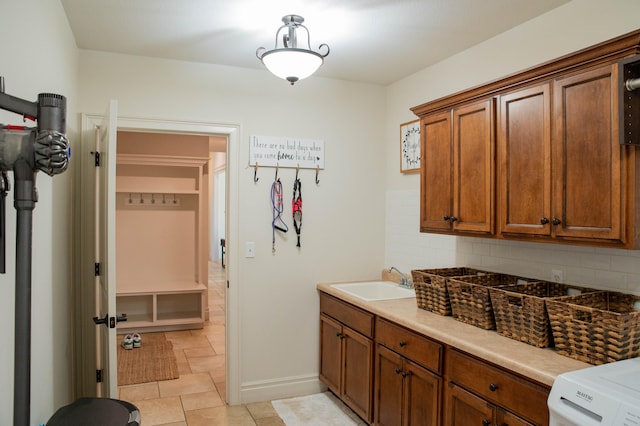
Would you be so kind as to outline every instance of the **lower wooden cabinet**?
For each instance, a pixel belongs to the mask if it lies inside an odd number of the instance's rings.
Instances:
[[[342,339],[340,339],[343,330],[341,324],[322,314],[320,318],[320,379],[332,392],[338,395],[340,394],[342,369]]]
[[[368,423],[372,423],[373,359],[374,349],[373,340],[369,337],[360,333],[347,325],[352,321],[355,328],[367,329],[361,325],[366,324],[366,318],[370,319],[371,325],[367,328],[373,330],[373,315],[326,295],[321,295],[320,333],[320,380],[336,395],[356,413]],[[338,321],[335,317],[342,319],[345,323]]]
[[[421,425],[427,426],[439,424],[439,414],[441,387],[442,379],[437,375],[381,345],[377,345],[375,361],[376,369],[375,375],[376,380],[374,404],[375,408],[375,424],[380,426]]]
[[[376,346],[375,365],[374,424],[382,426],[427,426],[440,424],[440,405],[442,388],[441,367],[442,363],[443,345],[394,323],[378,317],[375,322],[375,336]]]
[[[367,423],[382,426],[429,426],[433,425],[452,426],[484,425],[501,426],[547,425],[549,421],[547,402],[549,388],[496,365],[475,357],[332,296],[321,292],[320,297],[320,380],[337,396]]]
[[[536,425],[546,425],[549,421],[549,414],[547,404],[549,389],[497,367],[453,349],[449,349],[446,355],[446,368],[445,377],[447,381],[445,388],[445,424],[450,425],[488,424],[495,425],[511,424]],[[506,419],[516,419],[508,423],[503,420]],[[470,421],[480,419],[480,422]],[[487,424],[483,421],[488,418]]]
[[[484,399],[472,393],[465,390],[452,382],[447,385],[446,396],[446,425],[455,426],[467,426],[471,425],[486,426],[492,426],[496,425],[505,426],[531,426],[535,423],[530,423],[507,411],[502,408],[488,402]]]
[[[361,417],[370,422],[371,420],[372,393],[373,379],[372,373],[373,369],[373,341],[351,330],[347,327],[343,327],[343,371],[342,390],[340,394],[344,402],[356,412]]]

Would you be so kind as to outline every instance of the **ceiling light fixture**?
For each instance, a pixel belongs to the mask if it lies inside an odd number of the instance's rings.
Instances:
[[[256,50],[256,55],[261,62],[275,75],[290,82],[292,86],[296,82],[312,75],[320,66],[323,62],[324,58],[329,54],[330,50],[328,44],[320,44],[319,49],[327,48],[324,54],[311,50],[310,43],[310,37],[308,29],[303,24],[304,18],[298,15],[287,15],[282,18],[283,24],[276,33],[276,41],[274,49],[270,50],[261,47]],[[306,48],[302,48],[298,47],[298,40],[296,31],[300,28],[305,29],[307,36]],[[282,34],[282,47],[277,46],[280,35],[286,28],[289,32]]]

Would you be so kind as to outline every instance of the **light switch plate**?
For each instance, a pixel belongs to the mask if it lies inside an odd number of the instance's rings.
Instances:
[[[245,247],[245,257],[248,258],[254,258],[255,256],[255,242],[246,242]]]

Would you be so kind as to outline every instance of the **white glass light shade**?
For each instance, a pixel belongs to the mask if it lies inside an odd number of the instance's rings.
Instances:
[[[305,79],[314,73],[320,66],[323,62],[322,56],[312,51],[304,49],[286,48],[282,48],[265,52],[261,59],[265,66],[275,75],[280,78],[291,81],[295,81]]]

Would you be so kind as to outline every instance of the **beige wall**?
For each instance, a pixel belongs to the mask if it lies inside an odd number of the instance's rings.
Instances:
[[[460,238],[419,233],[419,175],[402,176],[398,171],[398,157],[397,144],[388,144],[386,150],[386,228],[385,264],[399,264],[403,269],[465,265],[541,278],[550,280],[552,268],[563,271],[565,282],[582,283],[589,286],[640,293],[640,252],[533,243],[511,242],[477,238]],[[415,118],[409,108],[446,95],[487,82],[640,28],[640,3],[636,0],[575,0],[552,11],[389,86],[387,108],[387,139],[397,136],[398,124]]]
[[[35,182],[40,196],[33,215],[32,331],[32,373],[31,424],[44,423],[52,414],[54,409],[70,400],[72,383],[71,372],[71,310],[72,306],[71,279],[71,260],[72,188],[77,170],[72,161],[69,169],[64,174],[51,178],[40,171]],[[2,49],[0,72],[5,78],[5,93],[35,102],[39,93],[48,92],[67,96],[67,132],[73,148],[77,142],[78,121],[77,116],[77,50],[62,7],[59,2],[36,0],[11,1],[0,0],[0,37]],[[15,239],[16,218],[12,190],[7,197],[7,273],[0,276],[0,372],[0,424],[12,424],[13,412],[13,394]],[[16,114],[0,111],[0,124],[22,124],[22,118]],[[35,127],[35,123],[27,122],[28,126]]]

